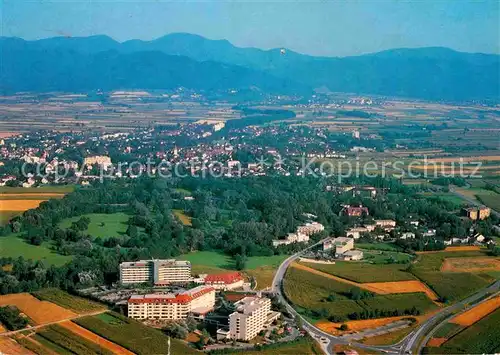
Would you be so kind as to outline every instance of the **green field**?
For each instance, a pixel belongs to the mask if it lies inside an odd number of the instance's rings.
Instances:
[[[51,325],[44,328],[37,333],[48,341],[49,341],[69,351],[74,354],[83,355],[103,354],[104,355],[112,355],[114,353],[94,343],[75,334],[69,330],[58,325]]]
[[[314,311],[325,310],[329,316],[333,316],[345,318],[351,313],[377,310],[384,311],[404,310],[414,306],[424,313],[436,307],[428,298],[425,294],[421,293],[378,295],[368,298],[360,300],[355,300],[349,299],[349,294],[351,290],[356,289],[354,286],[317,275],[292,267],[287,270],[284,282],[284,291],[286,296],[303,314],[305,310]],[[333,294],[334,296],[333,301],[327,298]]]
[[[440,297],[447,301],[456,301],[464,298],[472,294],[478,290],[487,286],[489,281],[478,275],[470,273],[444,272],[439,271],[445,258],[451,257],[456,258],[463,257],[486,256],[486,251],[461,251],[459,252],[444,252],[424,254],[419,255],[416,263],[410,268],[410,272],[436,292]]]
[[[500,211],[500,195],[498,194],[491,194],[487,195],[481,194],[479,194],[475,196],[485,205],[497,211]]]
[[[452,193],[440,192],[437,192],[433,193],[424,193],[420,194],[422,195],[426,198],[433,199],[435,198],[450,202],[457,205],[462,205],[466,204],[466,200],[462,199],[462,198]]]
[[[174,191],[183,195],[187,196],[191,196],[192,194],[192,192],[186,189],[182,188],[175,188]]]
[[[48,265],[60,266],[66,263],[72,259],[72,257],[61,255],[49,249],[49,246],[46,242],[39,246],[35,246],[27,243],[16,235],[12,234],[4,237],[0,237],[0,255],[3,257],[8,257],[17,258],[21,256],[26,259],[30,259],[38,261],[42,261]]]
[[[45,338],[38,334],[33,334],[32,338],[41,344],[46,348],[56,353],[56,354],[65,355],[70,355],[75,354],[65,348],[60,346],[53,342]],[[51,355],[53,354],[51,351]]]
[[[360,249],[369,250],[376,250],[391,251],[396,251],[394,252],[401,251],[401,249],[397,245],[390,243],[385,243],[382,242],[378,243],[356,243],[356,248]]]
[[[303,337],[291,342],[279,343],[264,346],[260,349],[255,349],[235,350],[232,354],[264,355],[319,355],[324,354],[320,347],[318,343],[309,337]]]
[[[138,354],[165,354],[167,343],[169,338],[159,330],[142,325],[141,323],[115,313],[103,315],[86,317],[75,320],[77,324],[129,350]],[[194,354],[198,352],[179,340],[171,339],[171,354]]]
[[[128,221],[130,216],[124,213],[118,213],[108,214],[96,213],[94,214],[88,214],[63,220],[58,226],[63,229],[70,228],[72,223],[78,221],[82,217],[87,217],[90,219],[90,223],[86,232],[91,235],[98,238],[117,237],[124,235],[128,227]]]
[[[7,194],[9,193],[14,194],[21,194],[25,193],[25,194],[48,193],[69,193],[75,190],[75,185],[62,185],[60,186],[50,186],[32,187],[28,188],[18,187],[10,187],[4,186],[0,187],[0,193]]]
[[[498,326],[500,323],[500,308],[495,311],[464,330],[460,332],[451,338],[440,347],[435,350],[440,353],[451,354],[463,353],[468,354],[491,354],[500,352],[500,327]]]
[[[0,214],[0,226],[7,224],[11,218],[12,218],[23,213],[22,211],[1,211]]]
[[[175,258],[181,260],[189,260],[192,264],[194,274],[195,273],[202,273],[205,269],[209,272],[221,272],[227,270],[234,270],[235,266],[234,260],[230,256],[214,251],[197,251],[190,253],[181,255]],[[258,256],[248,257],[245,268],[250,270],[265,266],[278,267],[283,260],[287,258],[287,255],[275,255],[271,256]]]
[[[366,262],[374,264],[385,264],[385,265],[389,264],[400,263],[399,267],[405,270],[406,266],[400,264],[407,264],[413,259],[412,255],[405,253],[389,251],[375,250],[368,250],[364,251],[363,262]]]
[[[20,345],[21,345],[25,348],[33,352],[38,355],[53,355],[53,352],[49,349],[51,348],[45,348],[45,347],[34,342],[25,337],[19,337],[15,339]]]
[[[35,297],[41,300],[48,301],[56,304],[64,308],[69,309],[77,313],[84,313],[98,311],[106,308],[106,306],[93,301],[88,300],[84,298],[72,295],[59,289],[53,288],[49,288],[47,289],[43,289],[32,293]]]
[[[382,265],[376,264],[372,264],[361,262],[346,262],[340,261],[333,264],[303,263],[307,266],[317,270],[353,281],[361,283],[376,282],[405,281],[415,279],[412,274],[404,271],[407,266],[404,264],[386,264]]]
[[[433,335],[434,338],[441,337],[446,338],[450,338],[454,335],[456,334],[463,329],[463,327],[457,324],[453,323],[445,323],[444,325],[438,328],[438,329]]]

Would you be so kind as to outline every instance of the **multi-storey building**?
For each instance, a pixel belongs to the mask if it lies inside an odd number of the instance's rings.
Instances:
[[[244,281],[242,275],[238,272],[227,272],[225,273],[209,274],[205,276],[203,281],[205,285],[210,286],[217,290],[225,290],[225,291],[243,287]]]
[[[359,217],[363,215],[363,214],[368,215],[369,215],[369,213],[368,208],[361,205],[357,206],[355,206],[345,205],[342,211],[345,214],[351,217]]]
[[[318,233],[324,230],[324,226],[320,223],[316,222],[310,222],[300,226],[297,229],[297,233],[301,233],[309,236],[313,234]]]
[[[229,315],[229,335],[231,339],[243,340],[246,341],[253,338],[266,326],[272,323],[275,319],[279,318],[280,313],[271,311],[271,300],[267,298],[250,297],[246,297],[235,303],[236,311]]]
[[[191,265],[189,261],[180,261],[173,259],[167,260],[142,260],[135,262],[124,262],[120,264],[120,282],[123,284],[152,283],[156,285],[161,285],[175,283],[188,283],[191,279]]]
[[[345,252],[353,249],[354,247],[354,240],[353,238],[343,237],[337,237],[339,238],[335,238],[334,242],[335,248],[335,254],[338,255],[344,254]]]
[[[215,304],[215,291],[213,287],[207,286],[199,286],[192,289],[176,294],[171,293],[165,294],[132,295],[127,302],[128,308],[128,317],[136,319],[157,319],[172,320],[185,319],[189,313],[200,314],[205,314],[213,309]]]

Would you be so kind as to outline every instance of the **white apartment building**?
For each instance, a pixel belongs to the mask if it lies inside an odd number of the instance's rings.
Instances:
[[[250,297],[246,297],[235,303],[236,311],[229,315],[229,335],[231,339],[242,340],[246,341],[255,337],[263,329],[268,325],[269,325],[280,316],[280,313],[271,311],[271,300],[267,298]]]
[[[310,222],[300,226],[297,229],[297,234],[301,233],[309,236],[315,233],[317,233],[322,232],[325,228],[323,225],[317,222]]]
[[[215,304],[215,289],[209,286],[199,286],[192,289],[176,294],[171,293],[165,294],[132,295],[127,302],[128,310],[128,317],[141,320],[148,319],[157,319],[172,320],[185,319],[189,313],[200,314],[205,314],[213,309]]]
[[[152,283],[156,285],[161,285],[173,283],[186,283],[191,281],[191,265],[189,261],[180,261],[173,259],[169,259],[167,260],[142,260],[135,262],[124,262],[120,264],[120,283],[125,284]]]
[[[338,255],[344,254],[347,251],[354,249],[354,240],[353,238],[343,237],[337,237],[339,238],[335,238],[334,242],[335,248],[335,254]]]

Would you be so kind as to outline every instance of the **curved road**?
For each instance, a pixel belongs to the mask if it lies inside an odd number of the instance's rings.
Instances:
[[[489,293],[492,294],[500,290],[500,279],[488,287],[461,301],[443,309],[435,315],[431,317],[410,333],[402,340],[396,344],[385,346],[370,346],[345,339],[325,332],[309,322],[297,312],[288,302],[282,293],[282,282],[287,269],[291,263],[298,259],[303,252],[315,247],[328,238],[322,240],[285,259],[276,272],[274,277],[271,291],[274,293],[285,306],[289,313],[301,319],[304,328],[320,345],[323,350],[327,354],[334,354],[333,347],[336,344],[348,344],[359,348],[393,354],[405,354],[420,353],[422,347],[427,339],[430,332],[457,313],[467,307],[467,304],[475,303]]]

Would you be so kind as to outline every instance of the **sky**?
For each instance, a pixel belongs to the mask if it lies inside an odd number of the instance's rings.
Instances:
[[[238,47],[287,48],[306,54],[329,56],[345,56],[369,53],[392,48],[440,46],[466,52],[500,53],[500,0],[417,0],[413,1],[395,0],[343,0],[219,1],[105,0],[0,0],[1,36],[17,36],[28,40],[58,36],[82,36],[105,34],[119,41],[134,39],[150,40],[174,32],[184,32],[198,34],[211,39],[226,39]]]

